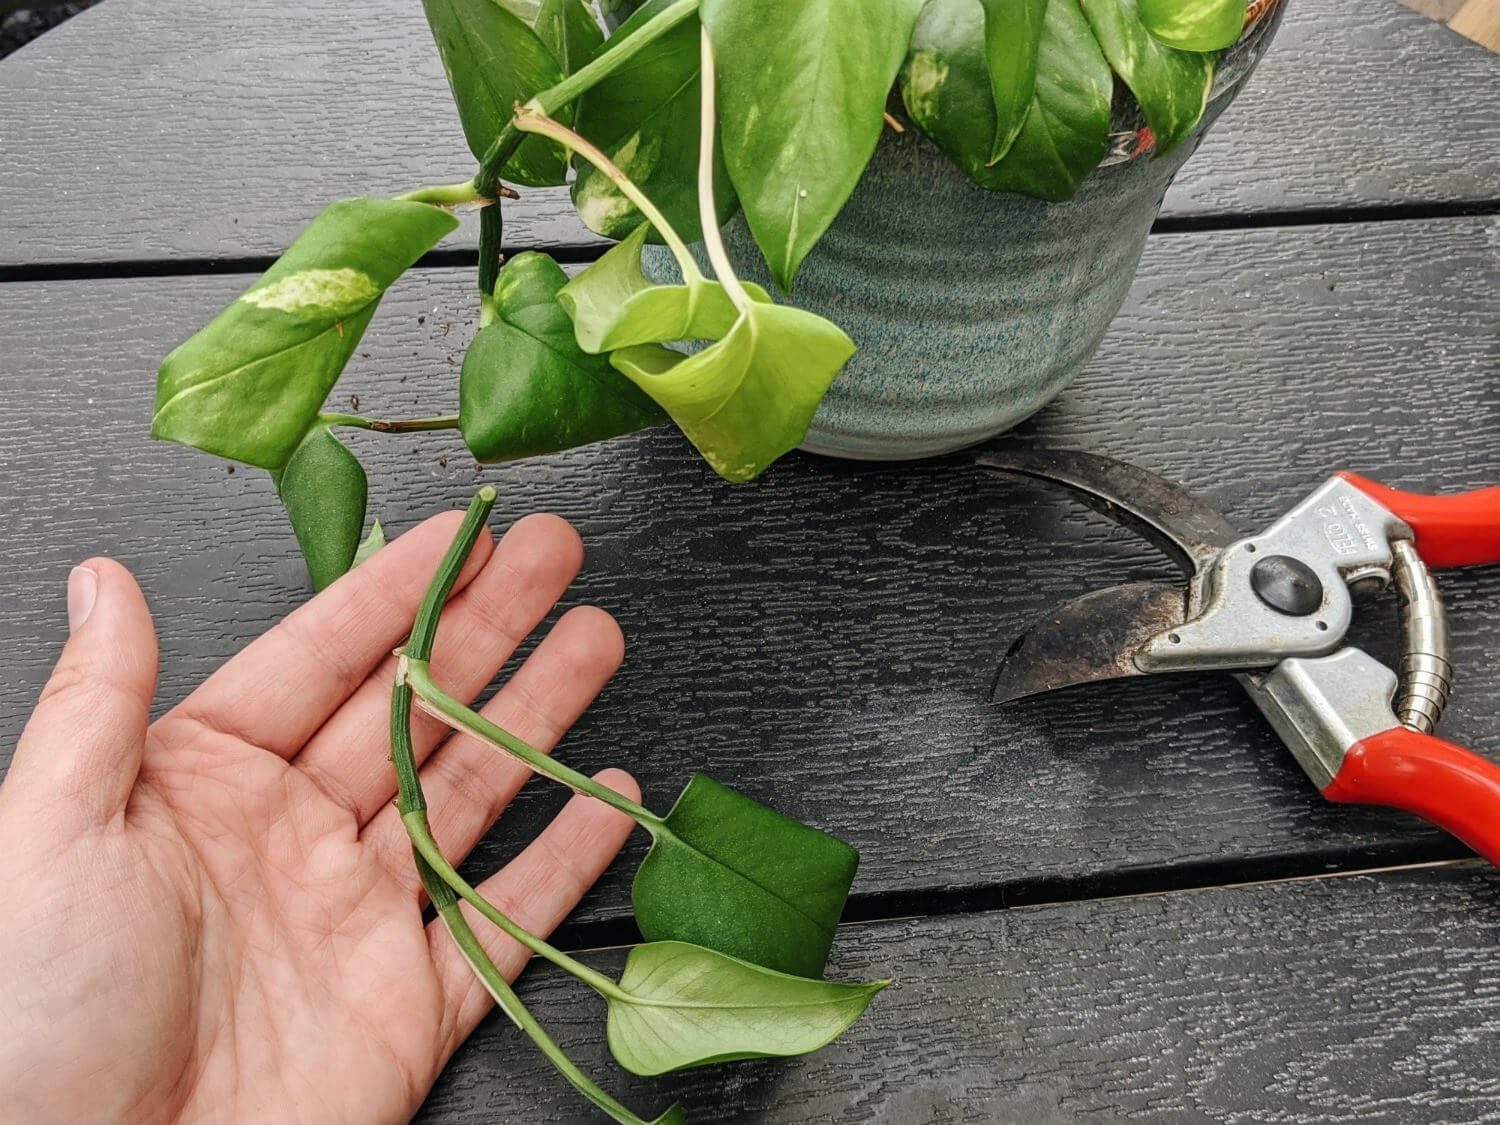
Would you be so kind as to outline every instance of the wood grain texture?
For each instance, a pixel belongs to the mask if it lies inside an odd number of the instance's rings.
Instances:
[[[1448,25],[1451,30],[1476,42],[1495,52],[1500,53],[1500,7],[1492,0],[1470,0],[1449,20]]]
[[[794,1060],[745,1062],[651,1080],[633,1078],[612,1063],[602,1040],[602,1006],[585,987],[539,964],[522,979],[521,996],[587,1071],[636,1110],[653,1114],[680,1097],[692,1122],[884,1122],[896,1125],[1134,1119],[1219,1122],[1500,1121],[1495,1045],[1500,1033],[1500,876],[1493,868],[1464,864],[1429,870],[1324,879],[841,928],[829,971],[835,979],[897,978],[847,1036],[813,1056]],[[449,1065],[417,1120],[430,1125],[529,1119],[568,1123],[595,1120],[509,1024],[492,1016]],[[625,957],[618,951],[586,957],[595,967],[617,975]]]
[[[327,201],[355,194],[392,194],[425,183],[462,179],[472,169],[419,6],[406,0],[374,0],[352,18],[348,7],[319,0],[292,8],[276,0],[210,5],[191,0],[109,0],[0,63],[0,268],[102,262],[231,260],[278,253]],[[1366,0],[1295,1],[1273,49],[1243,96],[1225,115],[1167,197],[1164,215],[1177,220],[1361,207],[1500,203],[1500,71],[1491,55],[1403,7]],[[582,248],[599,244],[579,226],[563,191],[533,192],[507,212],[510,245]],[[473,246],[472,224],[450,244]]]
[[[1004,902],[1457,854],[1448,839],[1397,813],[1325,805],[1228,678],[1142,679],[995,709],[985,702],[996,660],[1026,622],[1060,600],[1124,578],[1169,575],[1166,562],[1098,517],[1043,490],[979,477],[964,456],[888,467],[794,455],[752,487],[721,483],[673,432],[659,432],[476,474],[455,435],[353,438],[372,471],[372,509],[398,531],[436,510],[464,504],[478,479],[499,487],[498,524],[534,509],[553,509],[579,524],[591,554],[570,602],[596,602],[619,615],[632,648],[625,668],[562,751],[583,770],[625,763],[641,777],[649,804],[663,811],[698,768],[849,840],[864,852],[855,911],[867,915]],[[1124,456],[1179,479],[1250,529],[1269,521],[1341,466],[1416,490],[1472,487],[1500,480],[1500,218],[1475,218],[1154,237],[1128,304],[1084,376],[1015,438]],[[306,595],[295,545],[265,476],[146,438],[156,362],[249,280],[220,277],[0,285],[0,370],[13,386],[0,533],[0,625],[11,671],[0,686],[0,748],[11,746],[63,635],[63,580],[71,564],[92,552],[114,553],[139,572],[163,631],[162,703],[170,703]],[[473,329],[466,271],[418,271],[388,299],[335,401],[355,392],[375,417],[441,413],[455,402],[456,361]],[[1492,755],[1500,753],[1500,567],[1444,575],[1459,681],[1443,734]],[[538,784],[474,861],[477,870],[501,862],[558,802]],[[628,871],[611,873],[583,918],[621,916]],[[1365,622],[1373,650],[1395,657],[1394,607],[1386,601]]]

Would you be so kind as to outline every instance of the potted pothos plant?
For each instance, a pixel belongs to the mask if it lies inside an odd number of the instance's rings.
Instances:
[[[1012,424],[1049,399],[1082,365],[1120,305],[1164,189],[1209,119],[1246,78],[1280,13],[1277,0],[446,0],[422,0],[478,170],[471,181],[331,204],[251,288],[162,363],[151,433],[271,471],[318,587],[352,565],[364,530],[367,478],[336,428],[399,431],[457,428],[480,463],[542,455],[672,421],[726,480],[746,482],[797,445],[858,456],[915,456],[967,445]],[[386,289],[457,225],[452,210],[479,207],[478,330],[462,362],[457,416],[378,421],[323,408]],[[567,184],[582,222],[619,242],[573,279],[545,254],[500,255],[505,200],[526,189]]]
[[[979,440],[1036,408],[1077,370],[1118,308],[1163,191],[1200,131],[1246,77],[1280,11],[1276,0],[550,0],[422,0],[478,170],[468,181],[328,205],[263,277],[161,364],[152,434],[271,471],[317,586],[327,585],[382,542],[378,523],[365,538],[367,476],[335,430],[458,430],[481,463],[548,454],[672,421],[727,481],[749,481],[798,444],[861,456],[915,456]],[[619,1121],[640,1121],[576,1070],[495,972],[457,907],[461,901],[604,996],[615,1058],[638,1073],[816,1049],[851,1025],[885,982],[833,984],[821,974],[858,858],[847,846],[701,777],[660,817],[529,748],[437,689],[426,667],[439,610],[494,497],[484,488],[430,591],[403,657],[392,701],[392,746],[404,819],[432,902],[500,1006],[590,1100]],[[647,939],[614,982],[528,935],[454,873],[430,838],[407,727],[417,705],[549,777],[625,811],[654,837],[634,887],[638,920]],[[478,329],[463,358],[457,416],[377,421],[324,406],[388,288],[457,226],[456,208],[479,210]],[[500,257],[505,202],[527,189],[566,184],[583,223],[616,243],[576,277],[539,252]]]

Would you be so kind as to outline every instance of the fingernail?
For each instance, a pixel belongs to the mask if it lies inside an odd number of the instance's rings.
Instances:
[[[84,566],[78,566],[71,571],[68,579],[67,606],[70,633],[76,632],[84,623],[93,609],[97,595],[98,583],[97,573]]]

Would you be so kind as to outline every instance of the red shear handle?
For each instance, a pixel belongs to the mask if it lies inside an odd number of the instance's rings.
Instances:
[[[1431,496],[1397,490],[1350,472],[1340,472],[1339,476],[1385,507],[1414,529],[1418,553],[1429,566],[1442,567],[1465,566],[1500,562],[1500,487],[1492,487],[1453,495]]]
[[[1336,777],[1321,792],[1332,801],[1387,806],[1409,811],[1450,832],[1489,861],[1500,867],[1500,767],[1466,750],[1433,736],[1398,726],[1355,743],[1347,753]]]

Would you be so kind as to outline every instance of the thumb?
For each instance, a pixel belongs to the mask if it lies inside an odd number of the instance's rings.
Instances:
[[[148,607],[136,582],[124,567],[109,559],[95,557],[75,568],[69,576],[67,598],[70,637],[21,737],[6,785],[75,827],[102,825],[125,808],[140,766],[157,672],[157,642]]]

